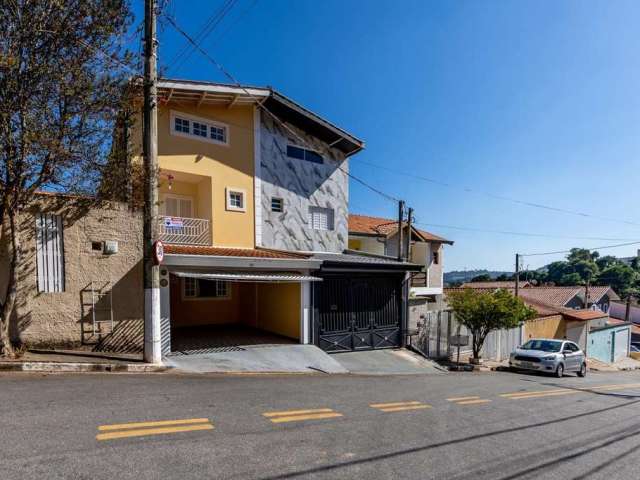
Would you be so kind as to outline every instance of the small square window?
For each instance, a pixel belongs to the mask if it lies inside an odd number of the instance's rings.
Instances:
[[[92,242],[91,243],[91,248],[93,251],[97,251],[102,252],[103,248],[103,242],[99,241],[94,241]]]
[[[212,125],[210,128],[210,138],[217,141],[222,142],[226,142],[226,133],[225,128],[214,126]]]
[[[227,197],[226,201],[227,205],[227,210],[238,211],[245,211],[245,194],[244,190],[238,189],[227,189]]]
[[[193,134],[199,136],[207,138],[207,125],[197,122],[193,121]]]
[[[274,212],[279,213],[283,212],[283,200],[282,198],[272,197],[271,202],[271,211]]]
[[[184,119],[177,117],[175,117],[175,129],[177,132],[188,133],[190,132],[190,124],[189,120]]]
[[[308,214],[308,221],[309,227],[315,230],[330,231],[334,230],[334,213],[333,209],[328,208],[316,207],[309,207]]]

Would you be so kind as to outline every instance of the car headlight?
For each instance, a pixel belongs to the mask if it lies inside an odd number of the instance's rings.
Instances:
[[[542,360],[547,361],[552,361],[556,359],[556,356],[554,355],[550,355],[542,357]]]

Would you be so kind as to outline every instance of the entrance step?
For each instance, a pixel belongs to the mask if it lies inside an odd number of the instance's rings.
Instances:
[[[335,374],[336,373],[349,373],[335,358],[313,345],[291,344],[293,345],[249,346],[243,346],[241,351],[220,351],[182,355],[177,352],[166,357],[163,361],[165,365],[185,372],[196,373],[232,373],[236,372],[249,373],[315,373],[319,372]]]

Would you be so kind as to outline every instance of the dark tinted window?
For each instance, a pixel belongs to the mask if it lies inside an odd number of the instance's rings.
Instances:
[[[308,150],[306,150],[306,157],[305,159],[312,162],[321,164],[323,163],[323,159],[321,155],[320,155],[316,152]]]
[[[304,149],[298,147],[292,146],[287,146],[287,156],[293,158],[295,158],[303,160],[305,159],[305,153]]]
[[[544,340],[530,340],[522,346],[522,349],[529,350],[536,350],[548,352],[559,352],[562,346],[562,342],[558,341]]]

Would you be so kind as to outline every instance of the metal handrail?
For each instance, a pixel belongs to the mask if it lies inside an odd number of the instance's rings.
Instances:
[[[208,219],[173,216],[162,215],[158,217],[159,225],[159,239],[166,243],[186,245],[210,245],[211,241],[209,221]]]

